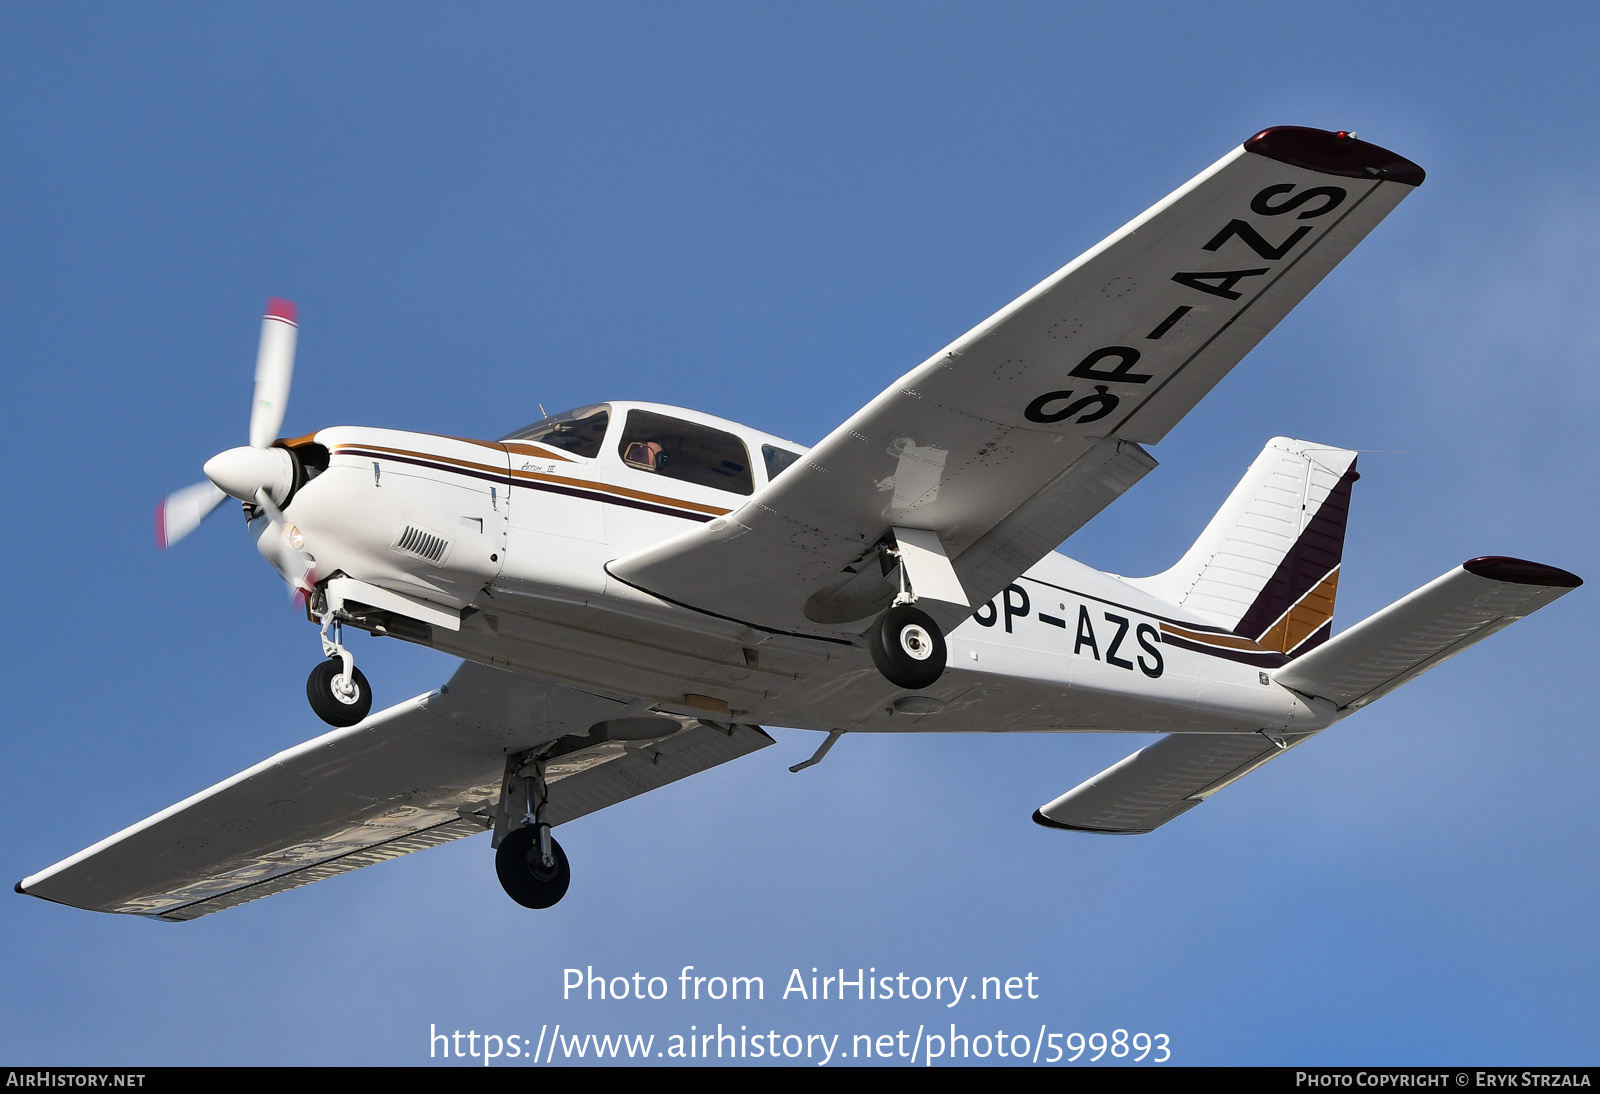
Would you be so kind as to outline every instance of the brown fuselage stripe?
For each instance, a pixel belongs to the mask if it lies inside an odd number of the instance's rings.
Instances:
[[[509,470],[505,467],[480,464],[424,452],[397,449],[367,444],[341,445],[330,450],[330,455],[356,455],[395,460],[425,466],[434,466],[441,470],[459,471],[479,477],[507,481],[510,477]]]
[[[1176,647],[1254,666],[1273,668],[1282,666],[1290,661],[1289,656],[1271,651],[1234,649],[1192,641],[1175,634],[1163,625],[1162,630],[1162,644]]]
[[[1290,658],[1280,653],[1261,649],[1257,644],[1217,628],[1213,630],[1202,624],[1168,619],[1141,608],[1134,608],[1109,599],[1092,595],[1026,575],[1018,578],[1080,598],[1120,609],[1158,621],[1162,634],[1162,643],[1188,650],[1260,667],[1278,667],[1289,662]],[[1240,648],[1229,648],[1220,642],[1245,643]]]
[[[726,515],[732,510],[633,490],[628,488],[596,483],[544,473],[521,471],[512,471],[512,478],[517,485],[530,485],[534,482],[559,484],[564,486],[588,489],[637,501],[690,509],[709,518]]]
[[[472,477],[508,486],[518,486],[703,522],[726,514],[729,510],[626,489],[538,473],[514,472],[435,455],[368,445],[344,445],[331,450],[334,455],[373,457]]]
[[[1160,628],[1163,632],[1212,646],[1254,653],[1266,652],[1262,646],[1251,640],[1231,635],[1199,633],[1163,623]]]

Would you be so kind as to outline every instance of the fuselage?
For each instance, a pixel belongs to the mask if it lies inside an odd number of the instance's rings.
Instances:
[[[990,731],[1305,732],[1334,720],[1265,674],[1284,660],[1118,578],[1052,552],[949,634],[949,667],[935,686],[913,696],[895,688],[877,673],[864,645],[768,630],[663,600],[612,577],[606,564],[741,509],[806,448],[716,417],[654,404],[614,402],[500,442],[362,427],[334,427],[293,443],[320,446],[317,468],[282,509],[312,559],[313,581],[340,574],[462,617],[460,627],[396,626],[386,631],[474,661],[542,675],[577,688],[672,713],[821,730],[878,731]],[[677,428],[675,449],[699,453],[658,467],[645,438]],[[266,555],[286,530],[263,518],[254,525]],[[538,712],[558,724],[560,712]]]

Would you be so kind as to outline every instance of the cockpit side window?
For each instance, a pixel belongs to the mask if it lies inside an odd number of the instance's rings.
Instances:
[[[642,410],[631,410],[617,450],[624,463],[634,469],[717,489],[747,495],[753,493],[753,480],[747,448],[738,437],[725,431]]]
[[[761,449],[764,459],[769,483],[799,459],[800,455],[794,452],[767,444],[763,444]]]
[[[535,443],[591,459],[599,455],[609,420],[609,404],[597,404],[576,409],[548,417],[501,438],[502,441],[513,440]]]

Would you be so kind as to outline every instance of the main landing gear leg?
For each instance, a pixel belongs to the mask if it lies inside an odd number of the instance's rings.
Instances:
[[[929,687],[939,679],[947,664],[947,646],[941,631],[933,619],[915,605],[915,597],[907,587],[904,564],[900,568],[900,592],[891,606],[876,621],[868,637],[870,650],[874,663],[885,678],[898,687],[910,690],[919,690]]]
[[[527,908],[540,909],[552,907],[565,895],[570,883],[570,867],[564,851],[551,835],[551,826],[544,817],[548,797],[543,758],[535,758],[521,772],[524,795],[524,814],[521,826],[506,835],[496,852],[496,872],[505,892],[517,903]]]
[[[354,666],[352,654],[342,643],[342,626],[330,608],[322,613],[321,642],[326,660],[313,669],[307,681],[307,696],[313,710],[322,720],[336,727],[351,727],[364,719],[371,710],[372,700],[371,689],[364,675]]]

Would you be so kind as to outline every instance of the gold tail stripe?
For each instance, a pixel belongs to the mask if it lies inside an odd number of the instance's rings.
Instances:
[[[1310,590],[1259,638],[1260,645],[1275,652],[1289,653],[1329,622],[1333,618],[1340,567],[1336,566],[1325,578]]]

